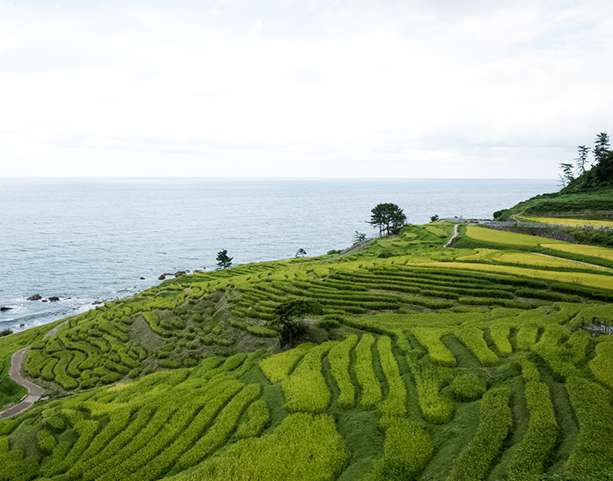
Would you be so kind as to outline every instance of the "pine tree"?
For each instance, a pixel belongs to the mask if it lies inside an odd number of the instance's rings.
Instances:
[[[600,165],[603,160],[607,155],[610,151],[610,141],[609,136],[606,132],[602,132],[597,135],[595,140],[595,144],[593,150],[595,165]]]
[[[219,251],[216,258],[218,267],[221,269],[225,269],[231,267],[233,258],[228,256],[228,252],[226,249],[222,249],[224,250]]]
[[[371,210],[371,219],[369,222],[373,227],[378,227],[380,236],[384,234],[388,235],[397,233],[406,222],[406,216],[401,208],[395,204],[391,203],[380,203]]]
[[[561,172],[560,179],[564,187],[565,186],[566,186],[574,180],[573,169],[573,165],[569,163],[561,163],[560,166]]]
[[[582,175],[586,173],[587,157],[589,152],[589,148],[585,145],[578,145],[577,149],[576,168],[578,173],[578,175]]]

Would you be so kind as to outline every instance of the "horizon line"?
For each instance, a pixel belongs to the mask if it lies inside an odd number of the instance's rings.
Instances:
[[[524,181],[532,180],[535,181],[557,181],[557,178],[507,177],[327,177],[307,176],[303,177],[289,176],[256,177],[204,176],[0,176],[0,181],[5,180],[203,180],[226,181],[259,181],[314,180],[320,181],[349,180],[358,181],[362,180],[367,181],[371,180],[392,181],[419,180],[495,180]]]

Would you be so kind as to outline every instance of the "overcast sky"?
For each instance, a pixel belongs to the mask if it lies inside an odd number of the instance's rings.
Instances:
[[[613,129],[613,7],[610,0],[556,1],[447,0],[361,1],[262,0],[210,1],[0,1],[0,176],[127,176],[553,178],[559,162],[572,160],[577,143],[591,143],[597,131]]]

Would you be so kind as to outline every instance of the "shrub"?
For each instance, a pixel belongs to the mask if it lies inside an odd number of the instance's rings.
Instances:
[[[411,420],[399,418],[389,418],[384,421],[385,427],[385,436],[382,469],[380,479],[388,481],[410,481],[416,479],[426,466],[433,453],[433,444],[431,438],[421,425]]]
[[[452,367],[456,365],[456,360],[453,354],[441,340],[441,336],[446,332],[439,329],[433,328],[415,327],[412,331],[416,338],[427,350],[430,358],[434,362],[446,366],[450,366]]]
[[[41,429],[37,434],[37,445],[41,452],[48,454],[52,452],[57,443],[55,438],[52,433],[45,429]]]
[[[510,335],[510,327],[505,325],[498,324],[490,327],[490,335],[498,352],[504,356],[512,354],[513,350],[511,343],[509,339]]]
[[[470,442],[463,450],[460,455],[455,461],[446,481],[475,481],[485,479],[492,463],[500,451],[512,424],[512,415],[508,404],[510,392],[505,388],[495,388],[487,392],[481,400],[479,425],[476,434]]]
[[[571,403],[577,419],[579,427],[575,448],[567,460],[565,467],[568,473],[577,476],[586,476],[606,468],[610,468],[613,457],[613,427],[611,423],[613,416],[613,407],[611,403],[611,393],[597,384],[578,377],[570,377],[566,383]]]
[[[597,344],[595,357],[590,361],[589,366],[595,378],[613,390],[613,338],[608,338],[602,341]]]
[[[355,368],[355,372],[361,392],[360,405],[366,408],[373,408],[381,399],[382,395],[379,380],[373,368],[373,359],[372,350],[375,340],[374,336],[370,334],[363,334],[355,350],[356,357]]]
[[[449,375],[449,371],[439,366],[431,366],[414,362],[409,359],[409,366],[415,380],[417,390],[419,406],[425,419],[430,422],[437,424],[442,424],[450,421],[454,412],[454,406],[450,399],[440,392],[443,383],[447,381]]]
[[[268,436],[242,440],[194,470],[178,476],[176,481],[197,481],[203,479],[210,481],[246,481],[258,479],[265,479],[269,481],[310,481],[314,479],[327,480],[336,479],[346,464],[349,454],[341,436],[337,433],[334,420],[331,416],[300,413],[287,416],[278,428]]]
[[[330,351],[328,355],[328,360],[331,373],[339,389],[339,394],[336,402],[339,407],[344,408],[350,408],[354,406],[355,402],[355,388],[350,375],[350,353],[357,343],[358,337],[352,334],[343,341],[334,346]]]
[[[528,429],[520,441],[515,447],[507,469],[509,479],[515,481],[523,481],[531,475],[543,472],[544,466],[556,443],[558,435],[558,428],[548,386],[541,382],[528,381],[525,385],[525,392],[526,400],[530,414]]]
[[[459,374],[454,378],[450,385],[450,388],[454,396],[461,401],[472,401],[480,398],[485,392],[487,388],[485,380],[474,372],[465,371]]]
[[[283,379],[282,386],[286,401],[286,407],[290,412],[301,411],[316,413],[323,412],[328,406],[330,399],[330,393],[326,382],[322,372],[322,357],[332,348],[335,343],[331,342],[326,342],[311,349],[289,377]]]
[[[261,387],[255,384],[249,384],[242,389],[223,409],[216,419],[214,423],[206,432],[203,436],[196,440],[193,446],[179,458],[176,465],[177,469],[184,469],[187,467],[195,465],[215,450],[222,446],[235,428],[242,413],[246,407],[250,404],[260,395]],[[153,479],[161,474],[161,470],[155,470],[155,466],[146,466],[140,470],[144,472],[154,471],[154,477],[149,476],[145,479]],[[141,475],[135,478],[135,480],[145,478]],[[158,458],[155,463],[159,463]]]
[[[252,403],[247,410],[246,414],[246,418],[238,427],[236,431],[236,438],[245,438],[259,436],[269,422],[270,414],[268,407],[264,399],[259,399]]]
[[[407,397],[406,388],[401,376],[397,362],[392,350],[392,343],[390,338],[386,336],[382,336],[378,338],[377,346],[380,363],[388,385],[388,396],[382,404],[380,408],[381,412],[384,416],[406,416],[406,403]]]
[[[495,353],[491,351],[484,339],[482,330],[478,328],[471,328],[463,328],[455,332],[460,340],[477,358],[482,365],[487,366],[494,364],[499,360]]]
[[[305,343],[287,351],[266,358],[260,362],[260,367],[268,379],[273,383],[282,381],[284,379],[291,373],[296,365],[313,346],[313,344]]]

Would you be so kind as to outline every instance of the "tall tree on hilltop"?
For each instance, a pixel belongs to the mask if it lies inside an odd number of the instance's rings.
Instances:
[[[585,145],[578,145],[577,149],[576,168],[579,175],[583,175],[586,171],[587,159],[589,151],[589,147]]]
[[[560,175],[560,179],[564,187],[571,183],[574,179],[573,170],[573,165],[569,163],[561,163],[560,166],[561,173]]]
[[[371,210],[371,218],[369,222],[371,225],[379,229],[379,235],[382,236],[383,234],[388,235],[397,233],[406,223],[406,216],[401,208],[395,204],[391,203],[380,203]]]
[[[597,135],[595,140],[595,144],[593,150],[594,157],[596,166],[600,164],[610,151],[610,141],[609,136],[606,132],[602,132]]]

